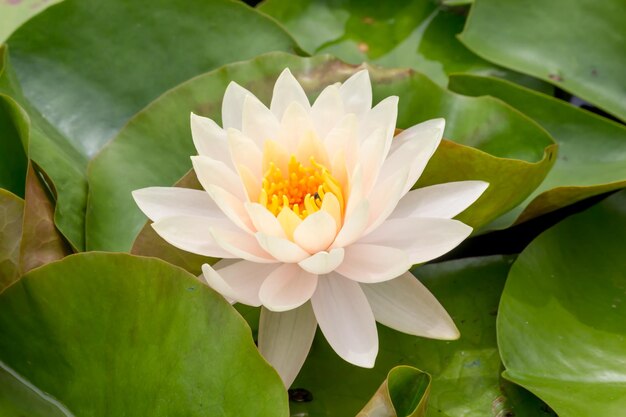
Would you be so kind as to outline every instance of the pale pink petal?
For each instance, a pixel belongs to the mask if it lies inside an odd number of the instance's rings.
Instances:
[[[172,245],[185,251],[205,256],[220,258],[234,258],[238,256],[223,248],[216,242],[211,233],[211,229],[215,227],[222,229],[228,229],[235,230],[234,224],[225,218],[219,219],[215,218],[192,216],[175,216],[162,218],[152,224],[153,229],[165,240]]]
[[[343,226],[337,235],[337,236],[331,246],[333,248],[339,248],[348,246],[360,238],[367,227],[369,216],[369,202],[366,200],[362,200],[350,215],[346,216]]]
[[[221,260],[212,267],[207,264],[202,265],[203,277],[209,286],[228,299],[231,299],[237,302],[257,307],[261,305],[259,297],[259,291],[263,283],[270,274],[280,266],[280,264],[263,264],[242,260],[234,262],[231,260]]]
[[[248,168],[254,176],[258,178],[258,186],[260,187],[261,183],[262,169],[262,162],[263,156],[261,151],[254,141],[238,130],[231,128],[227,130],[229,149],[231,157],[235,167],[239,170],[240,166],[242,165]]]
[[[298,102],[293,102],[288,105],[281,120],[281,128],[279,138],[279,143],[285,147],[290,154],[292,154],[296,152],[299,143],[307,136],[314,134],[314,127],[307,110]]]
[[[262,205],[258,203],[245,203],[245,207],[256,230],[270,236],[273,236],[281,238],[286,238],[285,232],[277,218]]]
[[[190,120],[193,141],[196,149],[199,155],[209,157],[213,159],[225,162],[228,165],[230,165],[230,155],[225,131],[219,125],[209,118],[199,116],[191,113]]]
[[[211,228],[210,233],[216,243],[226,251],[235,257],[259,263],[275,263],[278,261],[260,247],[254,236],[240,230],[224,230]]]
[[[299,226],[295,230],[293,235],[295,243],[305,250],[310,253],[315,253],[321,251],[326,250],[333,241],[337,233],[337,225],[335,219],[325,211],[321,210],[307,216]]]
[[[383,129],[384,133],[384,138],[385,144],[382,153],[382,158],[385,158],[391,146],[392,140],[394,136],[397,118],[398,106],[399,97],[395,96],[389,96],[384,99],[368,112],[366,117],[363,120],[359,129],[359,137],[363,138],[367,138],[371,132],[379,128]]]
[[[377,284],[360,284],[370,304],[377,321],[391,328],[407,334],[437,339],[450,340],[458,339],[460,334],[452,319],[443,307],[424,285],[409,272],[408,272],[395,279]]]
[[[137,205],[148,218],[153,221],[157,221],[166,217],[179,216],[193,216],[215,218],[222,218],[224,215],[205,191],[173,187],[150,187],[132,191],[132,195]]]
[[[226,190],[240,200],[244,200],[246,196],[244,188],[240,178],[237,173],[227,166],[224,162],[201,156],[192,156],[191,158],[194,170],[201,185],[206,190],[212,186],[216,186]]]
[[[394,210],[403,194],[403,187],[407,177],[408,173],[406,168],[398,168],[395,174],[389,177],[384,181],[378,181],[376,185],[369,194],[368,199],[370,203],[370,211],[367,228],[363,234],[365,235],[373,231],[385,221]]]
[[[324,139],[324,144],[331,158],[335,157],[340,154],[344,156],[343,162],[348,173],[352,174],[358,159],[358,151],[357,128],[358,120],[356,116],[350,113],[343,116],[336,126],[331,129]],[[337,171],[334,168],[333,172]]]
[[[395,278],[404,273],[411,267],[411,263],[408,258],[407,253],[396,248],[377,245],[363,244],[357,243],[344,248],[345,252],[344,259],[342,263],[335,271],[346,277],[356,281],[367,283],[374,283],[386,281]]]
[[[384,181],[395,174],[399,167],[406,167],[410,170],[403,189],[402,195],[409,191],[421,175],[429,160],[437,148],[442,138],[445,126],[445,119],[434,119],[419,124],[405,130],[394,138],[389,154],[382,167],[379,177],[379,182]]]
[[[242,133],[254,141],[259,149],[263,149],[263,144],[267,139],[277,140],[280,130],[280,126],[279,119],[263,104],[257,100],[248,96],[244,101],[242,121]]]
[[[411,218],[389,219],[374,231],[361,239],[358,243],[365,243],[393,247],[405,251],[411,264],[423,263],[441,256],[456,247],[471,234],[472,228],[457,220],[437,218]]]
[[[305,271],[296,264],[283,264],[268,275],[262,285],[259,292],[259,297],[263,305],[268,309],[272,311],[278,312],[290,310],[300,306],[309,300],[315,291],[317,285],[318,279],[317,275]]]
[[[322,275],[323,274],[327,274],[333,271],[343,262],[344,256],[344,248],[335,248],[328,252],[324,251],[319,252],[299,262],[298,265],[303,269],[314,274]]]
[[[233,128],[240,130],[242,129],[242,125],[243,105],[246,97],[250,97],[254,100],[258,100],[252,93],[234,82],[231,82],[228,86],[225,92],[222,104],[222,125],[224,129]]]
[[[261,354],[276,370],[281,377],[286,388],[290,387],[303,365],[311,347],[317,326],[316,320],[310,303],[306,303],[296,309],[280,313],[273,312],[261,307],[258,335],[258,347]]]
[[[470,206],[482,195],[489,185],[486,181],[459,181],[433,185],[409,191],[400,201],[395,209],[389,218],[419,217],[442,218],[453,218]]]
[[[232,222],[243,230],[250,233],[254,233],[254,228],[247,212],[245,209],[243,201],[222,188],[212,185],[205,189],[207,192],[226,217],[228,217]]]
[[[340,87],[339,91],[344,103],[346,113],[353,113],[360,117],[366,114],[372,107],[372,91],[368,70],[361,70],[345,81]]]
[[[317,289],[311,300],[315,316],[326,339],[337,354],[345,360],[355,365],[368,368],[373,368],[378,351],[378,342],[377,331],[374,317],[368,301],[358,283],[342,277],[334,273],[319,278]]]
[[[344,108],[338,85],[329,85],[322,91],[312,106],[311,113],[311,118],[315,127],[318,137],[323,140],[331,130],[334,127],[341,121],[344,116]]]
[[[304,91],[301,86],[292,74],[289,69],[285,69],[280,75],[277,80],[274,87],[270,108],[276,117],[280,120],[285,112],[289,105],[295,102],[302,106],[308,112],[310,109],[310,103]]]
[[[384,152],[386,144],[385,131],[381,128],[377,128],[362,142],[359,151],[359,160],[363,167],[363,190],[365,194],[369,193],[376,181],[385,156]]]
[[[258,232],[255,235],[258,242],[261,247],[274,258],[281,262],[290,263],[297,263],[310,256],[310,254],[294,243],[286,239],[268,235]]]

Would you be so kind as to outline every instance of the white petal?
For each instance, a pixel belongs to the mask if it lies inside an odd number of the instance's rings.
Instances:
[[[316,320],[310,303],[306,303],[299,308],[278,314],[261,307],[258,335],[258,347],[261,354],[276,370],[282,378],[286,388],[290,387],[303,365],[311,347],[317,326]]]
[[[358,158],[357,126],[358,122],[357,117],[353,114],[346,114],[338,123],[336,126],[331,129],[324,139],[324,144],[328,152],[331,157],[343,153],[347,172],[352,174]]]
[[[366,200],[362,200],[350,214],[346,216],[343,226],[339,232],[331,247],[334,248],[346,247],[359,239],[362,235],[368,225],[369,213],[369,202]]]
[[[320,275],[329,273],[336,269],[343,261],[344,257],[344,248],[335,248],[328,252],[324,251],[319,252],[304,260],[299,262],[298,265],[303,269],[309,272]]]
[[[324,139],[334,126],[335,127],[341,121],[344,116],[344,109],[343,102],[337,85],[329,85],[322,91],[312,106],[311,113],[311,118],[319,138]]]
[[[254,233],[254,228],[247,212],[244,207],[243,202],[238,198],[221,188],[216,186],[209,186],[206,190],[207,192],[226,217],[228,217],[232,222],[243,230],[250,233]]]
[[[285,232],[277,218],[262,205],[258,203],[245,203],[245,207],[256,230],[270,236],[273,236],[281,238],[286,238]]]
[[[257,307],[261,305],[259,297],[259,291],[263,283],[270,274],[280,266],[280,264],[261,264],[242,260],[234,262],[231,260],[223,260],[218,262],[212,267],[207,264],[202,265],[203,277],[209,286],[224,296],[237,302]]]
[[[211,229],[215,227],[223,229],[234,229],[234,225],[226,218],[218,219],[214,218],[191,216],[175,216],[160,219],[152,224],[153,229],[165,240],[172,245],[185,251],[205,256],[220,258],[233,258],[238,256],[222,248],[214,239],[211,233]]]
[[[333,241],[337,233],[337,225],[335,219],[325,211],[321,210],[307,216],[304,220],[294,231],[294,241],[302,248],[310,253],[315,253],[321,251],[326,250]]]
[[[250,138],[241,132],[235,129],[230,128],[227,130],[229,150],[234,166],[238,168],[242,165],[247,167],[251,171],[253,175],[259,178],[259,188],[261,184],[262,169],[261,168],[263,155],[255,142]]]
[[[174,187],[149,187],[133,191],[132,195],[135,201],[144,214],[153,221],[157,221],[166,217],[179,216],[193,216],[215,218],[223,218],[224,216],[207,193],[205,191]]]
[[[199,116],[191,113],[190,120],[193,141],[196,149],[199,155],[209,157],[213,159],[225,162],[228,166],[230,163],[230,155],[225,131],[219,125],[209,118]]]
[[[358,283],[342,277],[338,274],[333,273],[320,277],[317,289],[311,300],[316,318],[324,335],[331,346],[340,357],[355,365],[368,368],[373,368],[378,351],[378,342],[377,331],[374,316],[367,300]]]
[[[360,284],[370,304],[377,321],[393,329],[412,335],[445,340],[459,339],[460,334],[451,318],[443,307],[424,285],[409,272],[397,278],[383,283],[373,284]]]
[[[278,312],[290,310],[300,306],[309,300],[315,291],[317,285],[318,279],[317,275],[305,271],[296,264],[282,264],[279,268],[275,269],[266,279],[260,289],[259,293],[259,297],[263,305],[270,310]]]
[[[344,260],[340,266],[335,271],[346,277],[356,281],[367,283],[373,283],[386,281],[397,277],[407,271],[411,266],[408,256],[405,252],[396,248],[377,245],[363,244],[358,243],[345,248]]]
[[[222,104],[222,125],[224,129],[233,128],[240,130],[242,129],[242,125],[243,105],[246,97],[251,97],[258,101],[258,99],[249,91],[232,81],[228,86],[225,92]]]
[[[215,242],[234,257],[240,258],[254,262],[263,263],[275,263],[277,261],[260,247],[254,236],[239,230],[220,230],[213,227],[210,231]]]
[[[340,94],[343,100],[346,112],[349,113],[353,113],[360,117],[370,110],[372,106],[372,91],[368,70],[361,70],[352,76],[343,83],[340,88]]]
[[[368,199],[370,202],[370,213],[368,221],[368,226],[363,234],[366,235],[379,227],[381,223],[385,221],[393,211],[403,195],[403,187],[406,181],[408,174],[406,168],[399,168],[393,176],[391,176],[384,181],[379,181],[370,193]]]
[[[437,148],[442,138],[445,125],[444,119],[434,119],[419,124],[405,130],[397,136],[395,138],[392,143],[389,155],[383,164],[379,178],[379,182],[384,181],[395,173],[399,167],[409,167],[409,174],[404,185],[402,195],[406,194],[421,175],[429,160]]]
[[[382,156],[383,160],[385,158],[391,146],[392,140],[394,136],[398,110],[398,104],[399,98],[396,96],[389,96],[384,99],[368,112],[360,126],[359,133],[359,137],[366,138],[373,131],[379,128],[383,128],[385,145],[383,149]]]
[[[263,249],[280,262],[291,263],[296,263],[301,261],[309,256],[309,254],[296,244],[286,239],[268,235],[258,232],[255,235],[259,244]]]
[[[263,149],[263,144],[267,139],[277,140],[280,130],[280,125],[279,120],[264,104],[248,95],[244,101],[242,121],[242,133],[254,141],[257,145],[259,149]]]
[[[456,247],[471,234],[472,228],[457,220],[436,218],[416,218],[389,219],[374,231],[361,239],[358,243],[365,243],[393,247],[405,251],[411,264],[423,263],[441,256]]]
[[[201,156],[192,156],[191,158],[194,170],[199,181],[203,188],[208,191],[211,186],[216,186],[226,190],[233,195],[243,201],[246,197],[243,185],[240,178],[237,173],[227,166],[224,162]]]
[[[310,108],[310,103],[304,91],[301,86],[292,74],[289,69],[285,69],[280,75],[277,80],[274,87],[270,108],[276,117],[281,120],[288,106],[294,102],[299,103],[302,107],[308,111]]]
[[[459,181],[433,185],[410,191],[401,199],[396,208],[389,217],[392,218],[419,217],[442,218],[453,218],[474,203],[483,193],[489,185],[486,181]]]
[[[292,154],[296,152],[298,144],[307,136],[314,134],[314,127],[307,111],[299,102],[291,102],[285,111],[281,121],[281,127],[279,139],[279,143],[281,144]]]
[[[375,183],[377,178],[385,156],[384,151],[385,151],[386,143],[385,131],[381,128],[377,128],[362,142],[359,151],[359,160],[364,168],[363,173],[363,189],[366,194],[371,190]]]

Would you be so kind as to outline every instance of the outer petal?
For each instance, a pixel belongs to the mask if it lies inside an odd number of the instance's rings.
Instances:
[[[379,181],[369,195],[368,199],[370,202],[370,212],[368,222],[368,226],[363,234],[367,234],[379,227],[381,223],[385,221],[393,211],[397,205],[403,194],[403,186],[406,181],[408,173],[406,169],[399,169],[394,175],[389,177],[384,181]]]
[[[349,113],[353,113],[360,117],[366,114],[372,107],[372,91],[368,70],[362,70],[353,75],[342,84],[340,88],[340,94],[343,100],[346,112]]]
[[[253,235],[244,232],[240,230],[222,230],[211,228],[210,233],[216,243],[226,251],[234,255],[230,257],[235,257],[259,263],[274,263],[278,261],[260,247]]]
[[[316,320],[310,303],[306,303],[299,308],[281,313],[275,313],[263,308],[261,310],[258,334],[258,347],[261,354],[278,372],[287,388],[292,384],[304,363],[312,344],[317,326]]]
[[[225,131],[211,119],[191,113],[190,120],[193,141],[196,149],[199,155],[209,157],[216,160],[222,161],[229,164],[230,156]]]
[[[409,167],[409,174],[404,185],[402,195],[404,195],[415,183],[422,173],[430,158],[437,148],[441,140],[444,131],[445,123],[444,119],[434,119],[419,124],[407,129],[397,136],[392,143],[389,155],[383,164],[379,178],[379,182],[384,181],[395,173],[398,167]]]
[[[140,209],[153,221],[157,221],[167,217],[178,216],[191,216],[215,218],[224,218],[223,214],[205,191],[173,187],[149,187],[133,191],[132,195]]]
[[[429,186],[410,191],[401,199],[396,208],[389,217],[391,218],[418,217],[443,218],[453,218],[471,205],[479,198],[489,185],[486,181],[459,181]]]
[[[280,125],[279,120],[266,106],[256,99],[249,96],[244,101],[242,121],[242,133],[254,141],[257,145],[259,149],[263,149],[263,143],[269,139],[277,139],[280,131]]]
[[[238,256],[225,249],[216,242],[211,233],[212,228],[216,227],[227,230],[229,229],[234,230],[234,226],[228,219],[218,219],[205,217],[189,216],[175,216],[160,219],[151,225],[155,231],[165,240],[172,245],[185,251],[205,256],[221,258],[234,258]]]
[[[207,264],[202,265],[203,277],[209,286],[227,298],[232,299],[238,302],[256,307],[262,305],[259,296],[259,291],[263,283],[270,274],[280,266],[280,264],[261,264],[242,260],[235,262],[231,260],[223,260],[218,262],[212,267]]]
[[[191,158],[194,170],[199,181],[203,188],[208,191],[211,186],[216,186],[226,190],[231,194],[241,200],[245,200],[246,197],[244,188],[240,178],[236,173],[223,162],[206,157],[200,156],[192,156]]]
[[[278,312],[290,310],[300,306],[309,300],[315,291],[318,280],[318,276],[305,271],[295,264],[282,264],[269,275],[262,285],[259,292],[259,297],[263,305],[270,310]]]
[[[409,272],[397,278],[383,283],[373,284],[360,284],[369,301],[375,317],[377,321],[389,327],[407,334],[445,340],[459,339],[460,334],[453,321],[446,311],[426,287]]]
[[[271,110],[279,120],[283,117],[284,112],[291,103],[296,102],[300,104],[308,112],[310,109],[310,103],[304,91],[301,86],[292,74],[289,69],[285,69],[280,75],[277,80],[274,87],[270,108]]]
[[[352,280],[367,283],[373,283],[386,281],[395,278],[404,273],[412,266],[406,252],[395,248],[383,246],[364,244],[353,244],[345,249],[344,261],[335,271]]]
[[[398,104],[399,98],[396,96],[389,96],[384,99],[368,112],[361,125],[360,124],[359,135],[361,138],[365,138],[373,131],[379,128],[384,129],[384,139],[385,143],[384,150],[381,157],[384,159],[389,151],[394,134],[397,120]]]
[[[259,101],[252,93],[234,82],[231,82],[226,89],[222,104],[222,124],[224,129],[233,128],[240,130],[242,129],[242,125],[243,105],[246,97],[250,97],[255,100]]]
[[[271,236],[258,232],[255,235],[260,246],[268,253],[280,262],[291,263],[296,263],[301,261],[310,255],[296,244],[286,239]]]
[[[334,127],[340,122],[344,115],[344,108],[343,101],[339,92],[339,87],[333,84],[326,87],[320,94],[312,106],[311,115],[312,120],[319,138],[324,139],[333,127]]]
[[[321,210],[306,217],[300,225],[294,230],[294,241],[303,249],[310,253],[315,253],[321,251],[326,250],[334,240],[337,233],[337,225],[335,219],[325,211]]]
[[[401,219],[391,219],[386,221],[375,231],[361,239],[360,243],[388,246],[405,251],[411,264],[423,263],[436,258],[448,252],[457,246],[471,234],[472,228],[457,220],[434,218],[403,218]]]
[[[329,251],[330,252],[322,251],[318,252],[310,257],[299,262],[298,265],[303,269],[314,274],[327,274],[333,271],[343,262],[344,256],[344,248],[336,248]]]
[[[320,277],[317,289],[311,300],[316,318],[325,337],[337,354],[345,360],[355,365],[368,368],[373,368],[378,349],[378,342],[377,331],[374,316],[367,300],[358,283],[345,278],[337,274],[333,273],[326,276]]]

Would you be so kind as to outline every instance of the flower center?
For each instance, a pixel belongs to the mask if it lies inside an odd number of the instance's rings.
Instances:
[[[324,166],[316,162],[313,156],[309,159],[309,163],[306,167],[292,155],[287,165],[287,172],[283,172],[274,162],[271,161],[262,181],[262,189],[260,193],[259,202],[277,217],[284,207],[288,207],[298,216],[302,219],[321,209],[326,193],[332,193],[339,200],[340,206],[343,210],[343,194],[339,183]]]

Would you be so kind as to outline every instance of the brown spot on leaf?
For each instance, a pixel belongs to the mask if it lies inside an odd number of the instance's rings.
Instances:
[[[367,53],[369,50],[369,45],[367,44],[368,43],[362,42],[358,44],[358,49],[363,53]]]
[[[371,17],[367,16],[366,16],[362,18],[363,23],[370,25],[374,24],[375,23],[375,19]]]
[[[552,80],[558,82],[562,82],[563,80],[563,78],[558,74],[549,74],[548,77]]]

